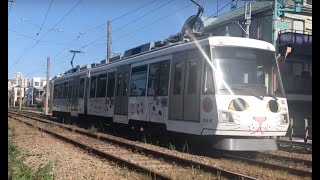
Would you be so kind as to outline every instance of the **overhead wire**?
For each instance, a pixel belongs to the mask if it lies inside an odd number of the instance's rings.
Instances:
[[[135,22],[153,12],[154,12],[160,8],[166,5],[167,5],[172,2],[176,0],[171,0],[167,2],[156,8],[141,16],[140,16],[132,21],[131,21],[128,23],[113,31],[111,32],[113,33],[121,29],[134,22]],[[106,37],[108,35],[103,35],[105,36],[100,37],[89,43],[85,45],[84,45],[78,49],[82,49],[88,46],[89,46],[94,43],[100,40],[101,39]]]
[[[82,0],[79,0],[78,3],[69,10],[68,13],[65,14],[57,23],[42,36],[34,45],[33,43],[33,47],[32,45],[27,52],[25,50],[25,53],[21,56],[20,57],[13,65],[14,66],[16,64],[31,51],[42,39],[56,27],[62,20],[66,17],[80,4]]]
[[[215,16],[222,10],[233,2],[235,0],[231,0],[231,1],[221,8],[215,13],[206,18],[203,22],[207,21],[208,19],[214,16]]]
[[[152,1],[147,3],[142,5],[143,6],[139,6],[139,7],[132,10],[117,17],[112,19],[111,21],[115,21],[123,17],[136,11],[140,9],[157,1],[158,0],[154,0]],[[102,26],[106,25],[108,23],[104,23],[102,24],[101,24],[92,28],[91,28],[83,33],[79,35],[75,38],[69,43],[68,44],[67,46],[71,46],[69,45],[74,42],[74,41],[78,39],[82,36],[83,36],[89,32]],[[62,52],[68,50],[65,48],[63,49],[56,54],[53,58],[54,59],[62,53]]]
[[[25,35],[14,30],[10,28],[8,28],[8,30],[16,33],[16,34],[20,34],[19,35],[29,39],[33,39],[33,37]]]
[[[13,0],[11,0],[11,3],[9,8],[8,15],[9,16],[12,6],[13,2]]]
[[[51,8],[53,1],[54,0],[51,0],[49,7],[47,11],[44,19],[37,34],[35,35],[38,36],[43,27],[44,24],[47,18],[47,16]]]
[[[115,18],[109,21],[111,22],[115,21],[123,17],[136,11],[143,8],[144,7],[153,3],[157,1],[158,0],[154,0],[152,1],[147,3],[137,8],[130,11]],[[88,32],[103,26],[107,25],[107,23],[102,23],[104,24],[101,24],[90,29],[79,35],[77,38],[79,38],[79,37],[84,35]]]
[[[136,32],[143,29],[156,23],[166,18],[167,18],[172,15],[176,14],[176,13],[185,9],[191,6],[193,4],[188,4],[190,5],[184,6],[184,7],[177,10],[167,15],[160,18],[159,18],[151,23],[148,24],[138,29],[133,32],[129,33],[122,37],[116,40],[124,39],[123,38]],[[100,38],[86,45],[81,47],[80,49],[82,49],[92,44],[98,40],[102,39]],[[62,62],[63,62],[63,60],[66,56],[63,59],[62,57],[62,61],[56,63],[58,64]],[[69,55],[71,55],[70,53]]]
[[[163,17],[159,18],[151,23],[144,26],[130,33],[128,33],[125,35],[117,39],[114,40],[116,41],[120,40],[132,34],[137,32],[138,31],[143,29],[156,23],[172,15],[177,13],[178,12],[183,10],[191,6],[191,5],[192,4],[188,5],[182,8],[167,15]]]

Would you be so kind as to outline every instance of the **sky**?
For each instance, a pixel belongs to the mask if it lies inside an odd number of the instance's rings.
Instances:
[[[111,24],[111,53],[122,53],[126,50],[153,41],[157,41],[165,39],[171,35],[180,32],[185,21],[191,16],[197,13],[198,7],[189,0],[108,0],[16,0],[12,3],[8,1],[8,77],[13,78],[17,72],[21,72],[23,76],[28,78],[37,77],[46,77],[46,66],[47,58],[50,57],[51,64],[50,71],[50,78],[71,68],[70,62],[73,55],[69,50],[79,50],[83,52],[75,55],[73,64],[82,66],[88,64],[97,63],[106,58],[106,45],[107,21],[110,20]],[[205,8],[202,16],[208,17],[216,14],[218,8],[220,10],[219,15],[231,10],[229,5],[222,9],[227,4],[232,0],[198,0],[194,0]]]

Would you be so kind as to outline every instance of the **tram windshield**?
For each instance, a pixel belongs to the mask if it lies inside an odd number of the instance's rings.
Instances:
[[[275,59],[275,54],[271,51],[252,48],[236,47],[214,47],[213,50],[214,64],[216,68],[215,76],[216,80],[217,94],[228,94],[232,93],[240,95],[268,96],[283,96],[283,92],[281,80],[279,76],[279,71]]]

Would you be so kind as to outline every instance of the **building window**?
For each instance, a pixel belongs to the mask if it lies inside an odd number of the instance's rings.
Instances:
[[[90,90],[90,98],[95,98],[96,87],[97,77],[98,76],[93,76],[92,78],[91,76]]]
[[[115,72],[111,72],[113,73],[109,73],[108,76],[108,82],[107,93],[107,97],[112,97],[114,96],[115,80]]]
[[[40,84],[41,88],[43,86],[43,82],[41,82]]]
[[[281,66],[282,81],[285,89],[286,93],[291,94],[312,94],[312,64],[307,62],[302,62],[286,61],[286,62],[285,66]]]
[[[148,80],[148,96],[167,96],[168,92],[169,71],[169,69],[170,63],[169,59],[164,61],[151,64],[150,65],[149,75]]]
[[[307,2],[306,0],[307,4],[312,5],[312,0],[307,0]]]
[[[304,31],[304,21],[294,20],[293,23],[293,30],[300,31],[300,32]]]
[[[35,86],[39,86],[39,82],[35,82],[34,86],[35,84]]]
[[[98,75],[97,86],[97,92],[96,96],[97,98],[100,97],[105,97],[106,93],[107,78],[107,74],[100,74],[102,75]]]
[[[147,75],[147,65],[142,65],[144,66],[140,66],[132,68],[131,80],[130,85],[130,96],[145,96],[146,87]]]

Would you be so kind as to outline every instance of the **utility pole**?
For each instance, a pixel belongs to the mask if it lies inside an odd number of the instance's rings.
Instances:
[[[46,92],[45,107],[45,115],[48,115],[48,107],[49,91],[49,82],[50,66],[50,57],[48,57],[47,60],[47,70],[46,74],[47,72],[46,83]]]
[[[250,29],[251,19],[251,2],[245,2],[245,17],[246,23],[245,21],[246,28],[246,32],[245,30],[246,34],[246,38],[249,38]]]
[[[32,108],[33,106],[33,96],[34,90],[32,86],[31,92],[32,90],[31,96],[32,94],[31,103]]]
[[[110,20],[108,20],[107,25],[107,56],[106,63],[109,63],[111,51],[110,52],[111,46],[110,48],[111,44],[111,27]]]
[[[216,16],[218,16],[219,10],[219,6],[218,1],[220,0],[217,0],[216,3],[217,6],[216,7],[217,13],[216,11]]]
[[[19,90],[20,88],[19,101],[19,111],[21,111],[22,105],[22,78],[20,73],[20,84],[21,82],[20,86]]]

